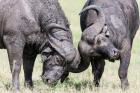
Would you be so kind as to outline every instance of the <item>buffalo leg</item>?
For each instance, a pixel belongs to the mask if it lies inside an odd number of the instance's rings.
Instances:
[[[17,92],[19,89],[19,75],[21,68],[21,66],[23,62],[22,56],[23,54],[24,43],[20,37],[18,36],[4,36],[4,42],[8,52],[9,60],[10,68],[12,75],[12,83],[13,87]]]
[[[127,74],[130,61],[131,55],[131,48],[129,48],[129,44],[124,44],[128,46],[123,49],[125,50],[122,50],[120,57],[120,63],[119,72],[118,70],[119,77],[121,81],[121,87],[122,89],[126,89],[129,85],[128,79],[127,78]]]
[[[105,61],[101,59],[91,59],[92,71],[92,72],[94,76],[94,83],[96,87],[99,87],[99,83],[101,78],[104,71]]]
[[[30,49],[27,47],[24,48],[23,57],[23,64],[24,74],[25,80],[24,85],[25,87],[29,87],[29,88],[33,87],[32,76],[32,75],[34,64],[37,54],[33,49]]]

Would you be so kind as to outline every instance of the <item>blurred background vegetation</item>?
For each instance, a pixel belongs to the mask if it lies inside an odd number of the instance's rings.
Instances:
[[[103,76],[101,80],[100,86],[101,87],[97,88],[94,87],[92,82],[93,78],[91,71],[91,67],[85,71],[77,74],[71,73],[69,77],[70,79],[64,82],[63,84],[59,83],[58,84],[57,86],[53,87],[49,87],[43,83],[40,76],[42,72],[42,65],[41,61],[40,56],[37,57],[34,69],[33,76],[34,86],[35,84],[33,91],[24,88],[23,83],[24,85],[24,74],[22,69],[22,73],[21,71],[20,76],[21,92],[24,93],[140,93],[140,30],[139,30],[134,40],[133,48],[132,52],[132,56],[128,74],[128,76],[130,84],[130,88],[126,91],[122,91],[120,88],[120,81],[118,77],[118,73],[119,61],[117,61],[114,63],[106,62],[105,70]],[[79,17],[79,13],[81,10],[86,0],[59,0],[66,15],[69,20],[73,34],[73,36],[75,47],[77,47],[77,45],[80,39],[81,33]],[[0,50],[0,92],[3,93],[9,93],[12,91],[10,90],[9,90],[11,83],[11,76],[9,64],[8,60],[7,51],[5,50]],[[139,6],[140,8],[140,0],[137,0]]]

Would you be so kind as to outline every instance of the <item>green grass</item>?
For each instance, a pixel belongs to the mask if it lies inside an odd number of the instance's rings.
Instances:
[[[120,89],[120,82],[118,76],[118,72],[119,62],[117,61],[114,63],[106,62],[105,71],[101,80],[100,86],[99,88],[95,88],[92,83],[92,78],[91,67],[85,71],[81,73],[75,74],[71,73],[70,76],[70,80],[66,81],[62,84],[58,83],[58,85],[54,87],[49,87],[43,83],[40,77],[42,70],[42,64],[39,56],[37,57],[36,62],[34,69],[33,75],[34,85],[35,85],[33,90],[31,90],[24,88],[23,84],[24,82],[24,78],[23,69],[21,73],[20,72],[20,76],[21,92],[24,93],[140,93],[140,30],[139,30],[135,38],[133,46],[131,63],[129,69],[128,76],[130,84],[130,88],[126,91],[125,92]],[[79,15],[78,15],[84,4],[84,2],[87,0],[59,0],[71,24],[71,28],[73,32],[74,43],[76,47],[77,45],[77,44],[80,39],[81,32],[79,22]],[[0,75],[0,92],[3,93],[9,93],[12,91],[10,90],[9,90],[11,83],[11,75],[8,60],[7,54],[6,50],[0,50]],[[137,0],[139,3],[140,6],[140,1],[138,0]]]

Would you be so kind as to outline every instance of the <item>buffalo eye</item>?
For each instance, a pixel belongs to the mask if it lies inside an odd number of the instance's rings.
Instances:
[[[45,48],[41,54],[44,56],[48,57],[47,58],[51,57],[54,53],[52,49],[50,47],[46,47],[48,48]]]
[[[50,54],[45,52],[41,53],[43,56],[49,57]]]

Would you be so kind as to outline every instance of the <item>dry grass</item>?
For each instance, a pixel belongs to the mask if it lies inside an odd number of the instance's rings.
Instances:
[[[99,88],[95,88],[92,83],[92,77],[93,79],[91,72],[91,67],[87,70],[81,73],[77,74],[70,73],[70,80],[66,81],[62,84],[59,83],[57,86],[50,88],[52,87],[49,87],[43,83],[40,77],[42,69],[42,63],[40,62],[40,58],[39,56],[36,60],[36,62],[33,75],[34,85],[35,85],[33,90],[26,89],[23,85],[24,81],[23,70],[20,74],[20,78],[21,90],[22,93],[140,93],[140,61],[139,63],[140,57],[140,32],[139,30],[134,41],[134,44],[132,53],[132,57],[130,66],[129,70],[129,74],[128,76],[130,84],[130,88],[126,91],[122,91],[120,88],[120,82],[118,76],[118,72],[119,62],[112,63],[106,62],[106,64],[105,71],[101,80],[101,85]],[[86,0],[60,0],[61,3],[69,19],[73,33],[74,38],[74,42],[76,46],[80,38],[80,34],[79,17],[78,13],[79,13],[83,5]],[[11,84],[11,75],[9,66],[8,61],[7,53],[6,50],[0,50],[0,60],[1,58],[0,65],[0,92],[3,93],[9,93],[11,92],[10,88]],[[140,1],[138,0],[137,0],[139,3],[140,6]]]

